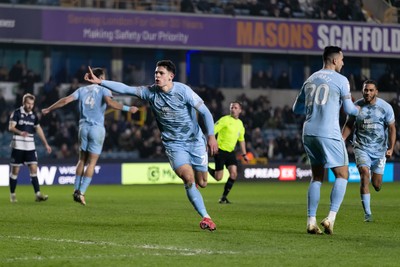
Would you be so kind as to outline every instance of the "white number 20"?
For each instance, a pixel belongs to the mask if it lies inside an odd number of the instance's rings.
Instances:
[[[323,105],[327,102],[329,94],[329,86],[326,84],[321,84],[317,88],[315,84],[308,84],[305,89],[306,99],[306,106],[311,106],[315,101],[315,104],[319,105]]]

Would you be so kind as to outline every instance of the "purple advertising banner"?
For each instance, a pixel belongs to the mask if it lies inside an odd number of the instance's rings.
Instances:
[[[74,184],[76,165],[51,164],[53,165],[39,165],[38,170],[38,180],[41,185],[70,185]],[[93,178],[91,184],[121,184],[121,164],[98,164],[95,168]],[[18,184],[30,184],[30,179],[29,172],[27,167],[22,167],[19,174],[18,179]],[[0,165],[0,169],[2,172],[2,177],[7,177],[8,175],[7,170],[9,171],[8,165]],[[1,183],[2,186],[8,186],[8,179],[6,178]]]
[[[290,20],[271,18],[257,18],[222,16],[192,15],[172,13],[141,13],[118,11],[63,9],[56,8],[44,9],[2,8],[0,15],[0,40],[5,38],[26,39],[36,39],[45,43],[135,47],[152,47],[182,49],[199,49],[221,51],[289,53],[287,54],[320,54],[322,49],[328,45],[338,45],[349,55],[357,56],[392,57],[400,58],[400,25],[385,25],[369,23],[348,23],[330,22],[322,20]],[[37,36],[40,29],[42,34]]]
[[[0,7],[0,39],[10,39],[37,40],[41,40],[42,11],[38,9],[23,9]]]
[[[130,46],[138,46],[188,48],[220,49],[238,51],[250,50],[255,51],[275,51],[297,53],[312,52],[319,53],[326,45],[338,45],[349,54],[392,55],[398,56],[400,49],[400,26],[385,26],[374,24],[345,24],[331,23],[324,21],[305,21],[267,19],[248,19],[228,17],[215,17],[149,14],[98,12],[63,10],[48,10],[43,12],[43,39],[47,41],[57,41],[87,43],[115,44]],[[57,28],[53,23],[57,21]]]

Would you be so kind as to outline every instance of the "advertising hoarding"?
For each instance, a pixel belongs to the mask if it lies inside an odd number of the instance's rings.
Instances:
[[[44,164],[38,166],[38,179],[40,185],[65,185],[74,184],[76,165],[70,165],[56,164],[48,165]],[[121,164],[99,164],[101,165],[96,165],[93,178],[91,184],[121,184]],[[10,170],[9,165],[0,165],[0,186],[9,186],[9,176]],[[30,184],[30,180],[29,171],[26,166],[22,166],[19,173],[18,178],[18,184]]]
[[[325,46],[330,45],[340,46],[347,55],[360,56],[391,57],[400,58],[400,25],[392,25],[370,24],[353,22],[349,23],[334,21],[284,19],[264,17],[251,18],[224,16],[208,16],[191,14],[143,13],[131,11],[127,12],[123,11],[46,8],[45,9],[17,7],[0,8],[0,40],[27,42],[44,42],[48,44],[91,45],[183,49],[198,49],[219,51],[260,52],[272,52],[290,54],[314,54],[319,55]]]

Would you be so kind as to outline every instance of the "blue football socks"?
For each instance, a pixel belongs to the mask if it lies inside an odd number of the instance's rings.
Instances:
[[[76,176],[74,184],[74,188],[75,190],[79,190],[81,185],[82,176]]]
[[[334,185],[331,192],[330,199],[331,203],[330,207],[330,211],[338,212],[339,209],[344,198],[348,181],[346,179],[342,178],[336,178]]]
[[[88,177],[83,177],[82,180],[81,187],[80,185],[80,190],[81,194],[83,194],[84,195],[92,180],[92,178]]]
[[[369,215],[373,213],[371,213],[370,204],[370,194],[361,194],[361,199],[364,211],[364,213]]]
[[[200,192],[197,188],[195,183],[193,183],[190,188],[188,185],[185,185],[186,193],[188,198],[197,212],[203,217],[204,217],[208,214],[207,213],[202,196]]]
[[[322,183],[318,181],[311,181],[308,190],[308,208],[307,213],[308,211],[308,217],[316,217],[316,214],[320,198],[320,190]]]

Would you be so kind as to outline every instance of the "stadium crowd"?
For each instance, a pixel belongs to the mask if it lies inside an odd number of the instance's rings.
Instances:
[[[351,1],[349,0],[226,0],[222,1],[208,0],[172,0],[170,1],[152,0],[141,1],[135,0],[36,0],[0,0],[0,3],[54,6],[96,8],[121,9],[144,11],[175,12],[227,15],[237,16],[241,15],[246,16],[260,16],[282,18],[315,19],[330,20],[357,21],[376,21],[371,13],[363,7],[362,0]]]

